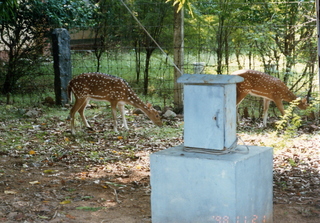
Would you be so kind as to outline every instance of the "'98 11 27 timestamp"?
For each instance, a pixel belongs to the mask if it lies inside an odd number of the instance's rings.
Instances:
[[[235,223],[266,223],[267,221],[266,216],[259,217],[258,215],[254,215],[252,216],[237,216],[236,219]],[[230,216],[212,216],[213,220],[213,222],[220,223],[229,223],[234,222],[234,220],[230,221],[232,220],[228,217]]]

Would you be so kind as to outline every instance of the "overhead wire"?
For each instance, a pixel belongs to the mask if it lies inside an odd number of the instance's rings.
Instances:
[[[148,31],[138,19],[134,14],[131,9],[127,6],[123,0],[120,0],[120,1],[132,16],[138,24],[145,32],[149,37],[156,45],[159,49],[166,57],[166,59],[168,59],[179,72],[182,76],[183,74],[183,73],[170,57],[168,55],[157,42],[151,35]]]

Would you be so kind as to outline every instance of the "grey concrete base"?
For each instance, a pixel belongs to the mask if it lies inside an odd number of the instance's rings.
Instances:
[[[221,155],[206,154],[185,152],[183,145],[174,147],[155,153],[150,156],[151,171],[151,184],[152,190],[151,197],[152,223],[185,223],[226,222],[231,223],[254,222],[260,223],[264,222],[269,223],[273,222],[273,190],[272,185],[273,179],[273,155],[272,148],[263,147],[249,146],[249,153],[245,154],[236,153]],[[237,149],[242,152],[246,151],[246,146],[238,146]]]

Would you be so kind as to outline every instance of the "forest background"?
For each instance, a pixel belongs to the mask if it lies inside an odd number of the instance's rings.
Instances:
[[[147,96],[156,96],[161,98],[161,104],[171,104],[174,90],[173,57],[174,8],[171,1],[167,3],[163,0],[140,0],[124,1],[127,6],[163,49],[165,54],[161,51],[134,19],[121,0],[102,0],[97,3],[90,1],[55,0],[39,1],[15,0],[0,4],[0,8],[3,12],[0,23],[0,84],[3,94],[22,95],[28,100],[43,100],[44,97],[53,95],[53,84],[54,76],[50,43],[51,33],[54,28],[67,28],[71,34],[73,76],[85,72],[99,71],[122,77],[129,81],[137,91]],[[203,0],[201,1],[187,1],[192,4],[186,7],[184,19],[184,57],[183,72],[193,74],[194,62],[205,62],[204,74],[229,74],[238,69],[254,69],[266,72],[283,80],[293,92],[314,98],[318,91],[317,68],[317,47],[315,1],[255,1]],[[35,92],[39,97],[34,96]]]

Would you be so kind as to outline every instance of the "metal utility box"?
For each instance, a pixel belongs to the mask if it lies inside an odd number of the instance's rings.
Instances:
[[[234,75],[226,75],[184,74],[178,79],[178,83],[184,83],[184,146],[186,147],[206,149],[223,150],[235,147],[237,143],[236,130],[236,83],[244,81],[242,77]]]

